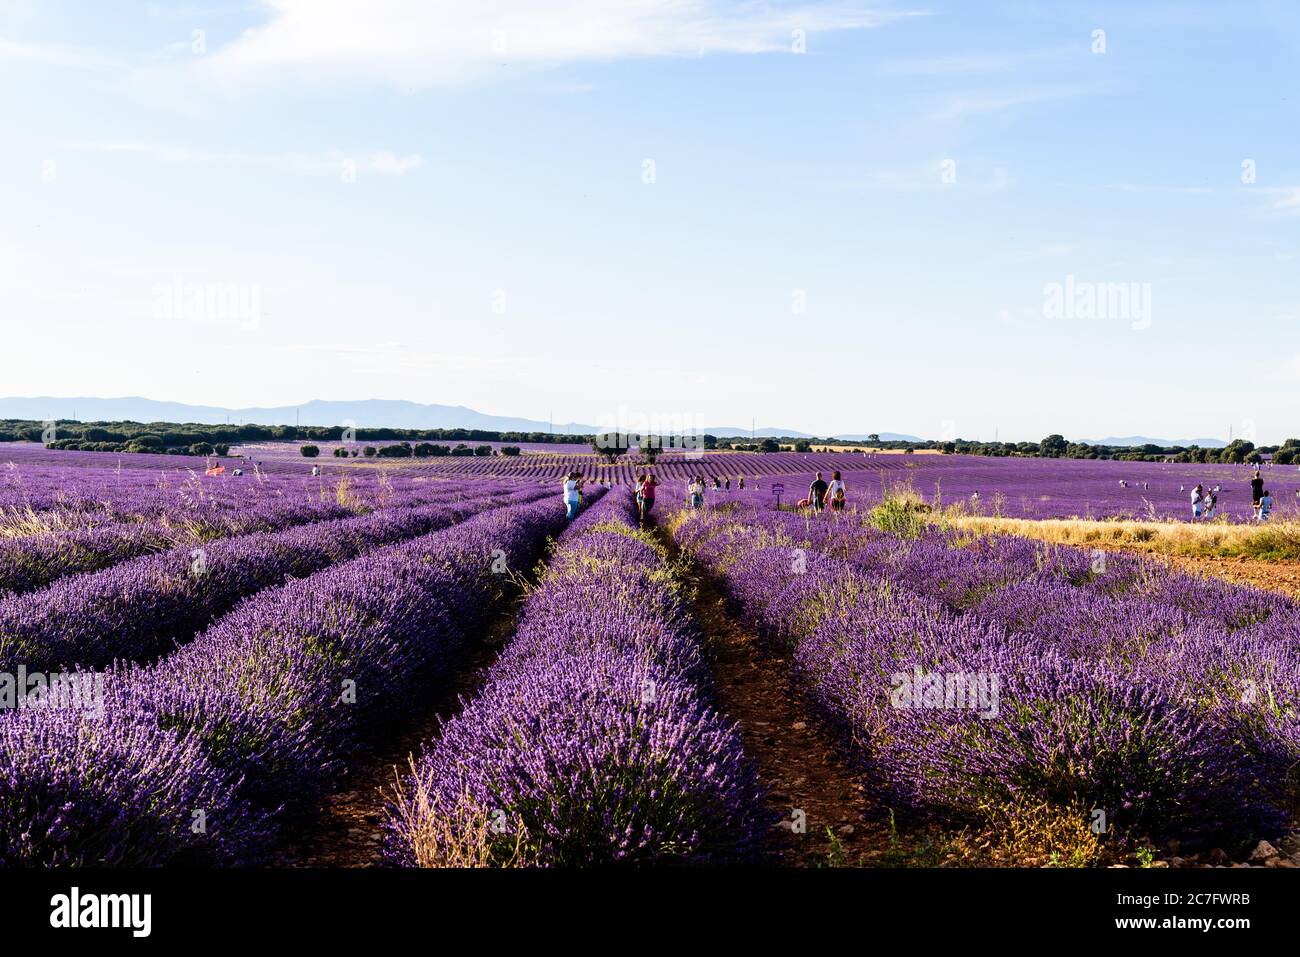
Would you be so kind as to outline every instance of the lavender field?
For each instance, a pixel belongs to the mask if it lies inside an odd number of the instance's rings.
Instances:
[[[1176,482],[1215,480],[1236,491],[1239,469],[876,455],[847,473],[850,507],[832,514],[777,510],[772,485],[785,484],[787,505],[811,470],[845,463],[839,456],[716,454],[695,461],[660,459],[660,502],[644,521],[628,484],[589,482],[578,517],[567,520],[557,473],[587,460],[575,452],[519,469],[495,456],[449,471],[423,461],[390,467],[289,468],[209,475],[174,457],[44,452],[16,446],[0,468],[0,863],[9,867],[311,865],[413,868],[775,864],[1099,866],[1144,855],[1187,865],[1212,852],[1247,855],[1261,840],[1292,847],[1300,782],[1300,605],[1286,596],[1177,572],[1164,564],[936,525],[886,526],[872,506],[900,484],[932,500],[1023,496],[1021,515],[1086,502],[1096,515],[1174,507]],[[692,470],[734,479],[690,509],[675,474]],[[814,760],[862,804],[808,793],[802,765]],[[907,846],[940,835],[951,844],[942,859],[908,856]]]
[[[818,470],[827,478],[837,469],[845,476],[849,502],[868,508],[891,492],[910,488],[934,507],[955,507],[968,514],[1032,519],[1077,518],[1088,520],[1191,520],[1190,492],[1198,483],[1209,489],[1218,485],[1218,516],[1235,523],[1251,519],[1250,480],[1254,466],[922,454],[908,455],[875,452],[809,453],[684,452],[665,451],[654,464],[654,473],[667,483],[684,486],[693,474],[703,475],[711,493],[712,479],[731,480],[724,499],[739,499],[741,478],[747,491],[771,499],[773,483],[782,485],[783,504],[802,498]],[[98,469],[123,467],[138,482],[157,469],[182,478],[211,462],[258,472],[267,477],[308,479],[313,464],[328,476],[353,476],[364,483],[371,466],[381,466],[395,478],[501,479],[554,482],[576,469],[593,482],[629,487],[648,464],[634,453],[609,463],[584,446],[523,444],[521,456],[457,457],[373,460],[333,458],[333,449],[397,444],[392,442],[318,443],[322,454],[313,460],[301,457],[300,443],[270,442],[233,448],[230,456],[210,460],[164,455],[50,451],[29,443],[0,444],[0,467],[52,465]],[[1282,518],[1300,515],[1300,468],[1265,464],[1261,470],[1275,502],[1275,514]],[[0,507],[8,484],[0,471]],[[488,445],[497,451],[503,443],[466,443]]]

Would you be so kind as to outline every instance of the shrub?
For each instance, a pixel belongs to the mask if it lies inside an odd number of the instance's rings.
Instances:
[[[300,448],[300,452],[303,457],[313,458],[318,456],[320,451],[319,447],[314,445],[305,445]]]

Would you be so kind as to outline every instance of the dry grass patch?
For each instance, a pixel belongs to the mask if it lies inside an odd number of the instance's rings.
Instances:
[[[961,516],[944,513],[932,519],[949,527],[978,534],[1006,534],[1067,545],[1120,548],[1150,553],[1203,558],[1243,558],[1266,561],[1300,561],[1300,521],[1278,521],[1265,524],[1235,524],[1217,521],[1200,524],[1176,522],[1128,521],[1093,521],[1081,519],[1031,519]]]

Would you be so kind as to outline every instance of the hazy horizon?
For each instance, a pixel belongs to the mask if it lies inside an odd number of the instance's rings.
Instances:
[[[339,399],[314,399],[280,406],[260,405],[238,407],[209,403],[182,403],[135,395],[131,396],[74,396],[0,397],[0,417],[40,421],[48,419],[74,419],[78,421],[115,421],[113,416],[85,416],[76,404],[131,402],[155,403],[163,406],[184,405],[197,410],[219,410],[230,414],[309,409],[313,404],[340,405],[360,405],[372,402],[406,402],[412,400]],[[824,438],[876,434],[904,439],[943,440],[946,436],[904,433],[887,427],[854,428],[835,433],[817,432],[790,424],[755,421],[749,424],[711,420],[706,417],[698,427],[684,422],[684,428],[674,428],[672,422],[664,421],[671,431],[691,433],[706,430],[748,431],[795,437],[803,435]],[[579,420],[559,422],[542,418],[530,412],[485,410],[442,404],[432,404],[445,409],[464,408],[475,417],[529,421],[529,426],[499,426],[498,431],[534,431],[547,429],[559,432],[571,427],[605,429],[617,423],[597,423]],[[1153,439],[1172,444],[1227,443],[1229,436],[1170,436],[1138,432],[1121,433],[1112,430],[1092,435],[1065,435],[1071,442],[1093,442],[1115,438]],[[241,418],[231,424],[327,426],[348,425],[363,427],[422,427],[395,425],[391,422],[370,422],[361,417],[324,421],[290,421],[287,416],[273,421]],[[1025,438],[996,434],[992,436],[964,435],[950,437],[976,441],[1035,442],[1046,436]],[[52,407],[38,414],[35,408],[26,408],[27,415],[11,415],[11,402],[18,401],[31,404],[47,400]],[[211,415],[192,419],[142,418],[135,421],[191,422],[214,424]],[[490,424],[446,425],[426,427],[493,429]],[[625,423],[621,428],[638,432],[637,423]],[[64,403],[56,409],[53,403]]]

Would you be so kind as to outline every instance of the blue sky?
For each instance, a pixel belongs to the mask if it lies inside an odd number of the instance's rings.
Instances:
[[[229,406],[293,404],[312,398],[401,398],[560,421],[607,421],[623,410],[714,425],[774,424],[822,434],[877,431],[1030,440],[1046,435],[1252,436],[1264,443],[1295,434],[1300,360],[1300,12],[1294,3],[744,3],[731,0],[516,0],[77,3],[0,1],[0,334],[0,395],[130,395]],[[1132,289],[1132,302],[1116,315],[1049,314],[1048,289]]]

